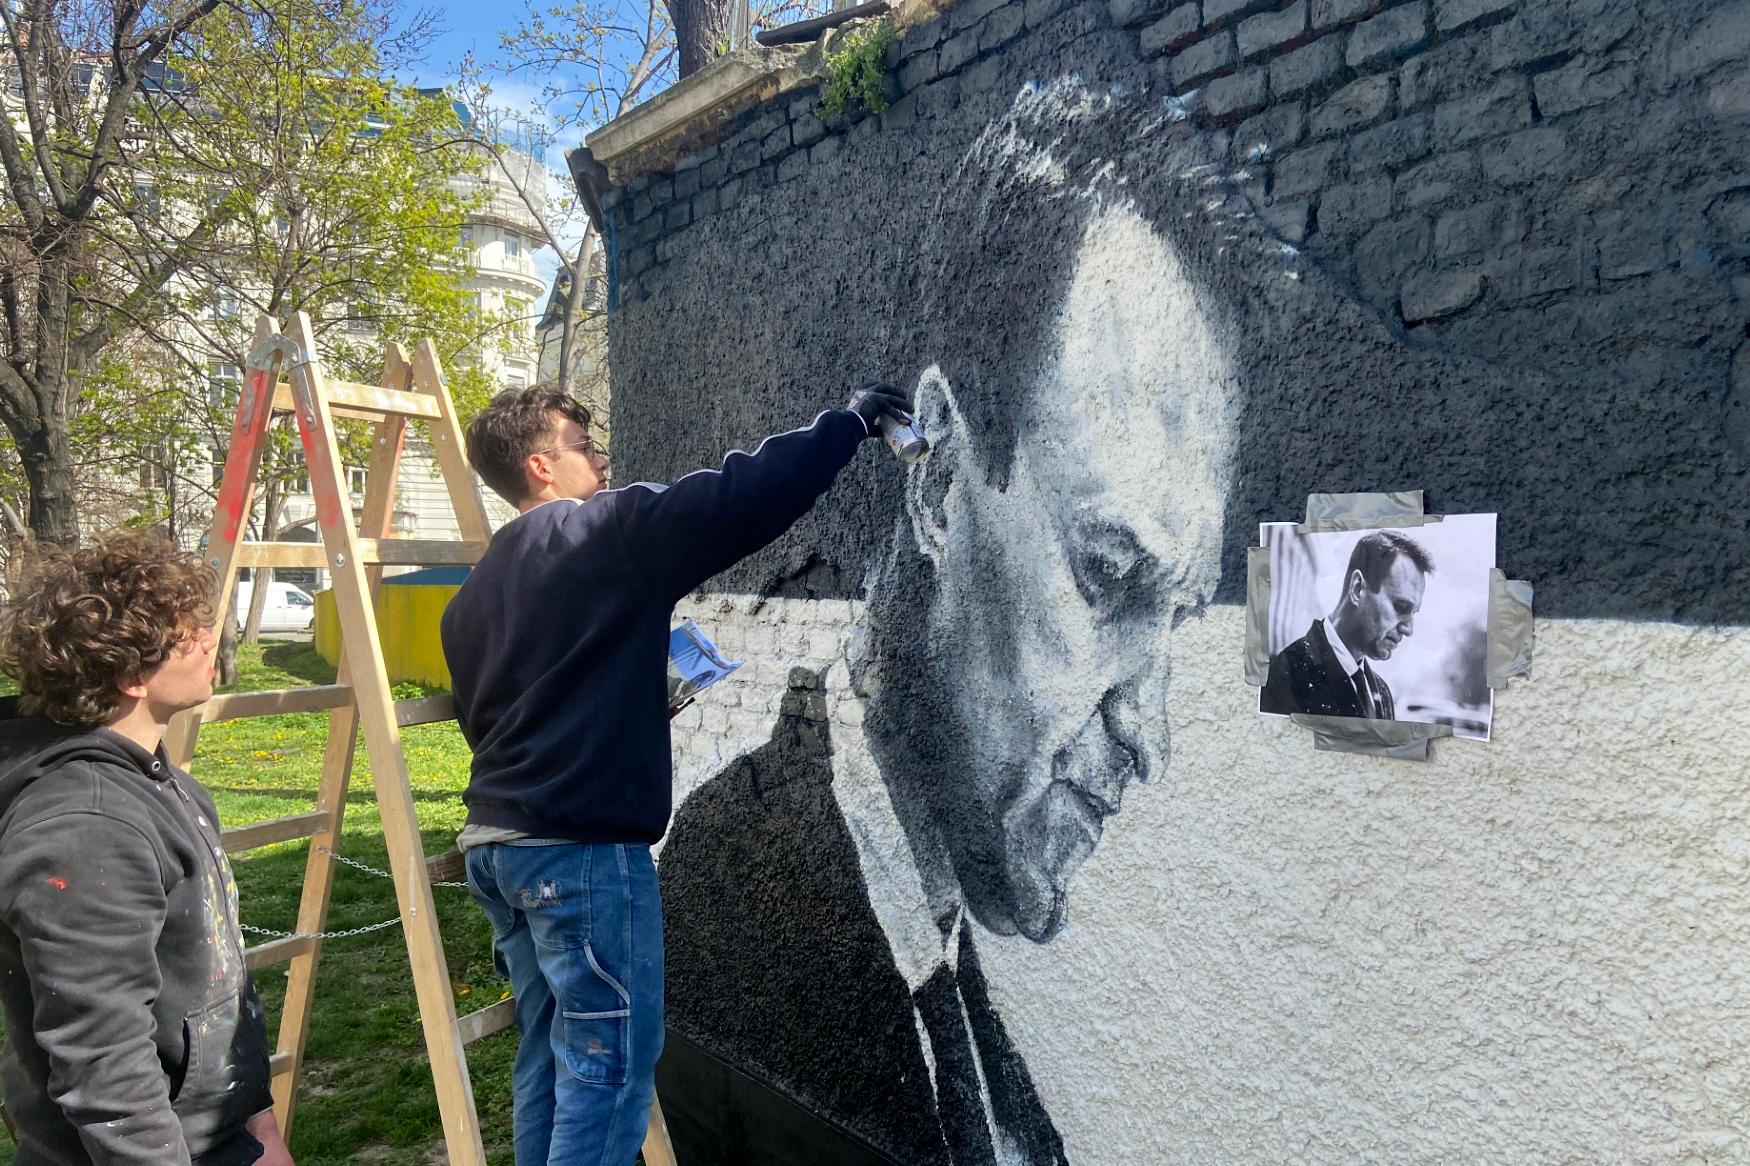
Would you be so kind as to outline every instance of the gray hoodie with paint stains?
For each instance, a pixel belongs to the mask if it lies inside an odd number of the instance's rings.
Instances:
[[[165,759],[106,729],[70,729],[18,714],[16,698],[0,701],[0,1000],[7,1038],[0,1059],[0,1088],[19,1143],[15,1166],[75,1166],[121,1164],[243,1166],[262,1152],[243,1124],[271,1103],[264,1018],[244,961],[231,871],[220,844],[211,795]]]

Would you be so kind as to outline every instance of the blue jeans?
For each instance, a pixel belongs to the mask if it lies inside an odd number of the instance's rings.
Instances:
[[[633,844],[533,844],[512,842],[470,847],[465,858],[470,889],[491,920],[497,964],[511,981],[521,1036],[513,1074],[515,1160],[518,1166],[631,1166],[644,1141],[654,1092],[654,1072],[664,1035],[664,956],[659,894],[655,867],[647,847]]]

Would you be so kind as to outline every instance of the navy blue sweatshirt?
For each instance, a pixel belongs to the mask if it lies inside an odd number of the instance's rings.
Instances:
[[[582,842],[655,843],[666,830],[672,807],[667,675],[668,634],[675,604],[710,578],[775,539],[805,513],[853,457],[867,430],[858,414],[841,410],[822,413],[810,427],[767,439],[753,454],[731,452],[720,470],[691,473],[667,488],[642,484],[598,493],[586,501],[558,500],[537,507],[501,527],[442,617],[441,631],[461,727],[475,754],[465,799],[469,823]]]

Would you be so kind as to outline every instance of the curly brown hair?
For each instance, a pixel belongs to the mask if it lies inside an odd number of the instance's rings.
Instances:
[[[470,463],[487,485],[512,505],[518,505],[530,495],[523,465],[528,456],[550,443],[554,426],[553,413],[572,420],[587,431],[591,423],[591,414],[584,405],[549,381],[524,388],[505,390],[494,397],[469,425],[465,434],[466,453]]]
[[[118,531],[75,551],[51,550],[35,561],[0,624],[0,668],[19,682],[23,711],[69,726],[101,725],[111,720],[121,704],[120,686],[137,680],[164,662],[179,644],[213,622],[213,574],[196,555],[180,551],[166,539],[150,533]]]

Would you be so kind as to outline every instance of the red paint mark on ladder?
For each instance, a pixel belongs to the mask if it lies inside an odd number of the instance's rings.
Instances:
[[[245,499],[250,467],[255,464],[265,426],[264,421],[271,409],[270,373],[267,368],[249,369],[247,388],[240,396],[220,491],[215,505],[219,532],[224,541],[234,543],[239,537],[245,521]]]

